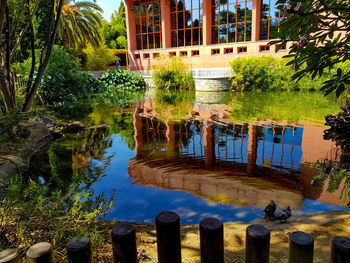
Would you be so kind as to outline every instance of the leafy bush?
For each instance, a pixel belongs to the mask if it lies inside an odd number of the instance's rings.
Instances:
[[[185,63],[184,64],[180,58],[175,58],[170,59],[166,59],[162,58],[162,63],[157,65],[153,67],[154,72],[152,77],[156,87],[162,89],[184,89],[189,90],[194,89],[195,83],[192,74],[188,70],[188,68]]]
[[[143,89],[146,87],[146,83],[143,77],[133,72],[126,71],[121,69],[117,69],[119,70],[109,70],[105,73],[103,75],[100,80],[107,88],[109,92],[122,91],[130,90],[134,91]]]
[[[290,67],[286,66],[287,60],[283,59],[278,59],[266,56],[264,57],[243,57],[235,59],[229,63],[232,69],[232,85],[233,89],[244,91],[263,90],[261,91],[274,90],[315,90],[319,89],[324,81],[330,75],[326,75],[322,78],[318,77],[312,80],[311,76],[307,76],[298,82],[292,80],[292,75],[294,74],[294,70]]]
[[[119,60],[119,59],[114,53],[114,52],[105,45],[101,45],[99,48],[95,48],[90,45],[88,45],[88,47],[83,51],[85,52],[87,57],[87,61],[86,65],[89,70],[102,70],[107,68],[107,66],[113,63],[117,60]]]

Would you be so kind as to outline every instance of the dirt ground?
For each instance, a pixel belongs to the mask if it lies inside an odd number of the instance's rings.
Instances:
[[[334,211],[292,218],[285,223],[270,221],[260,220],[247,223],[224,223],[224,230],[225,258],[225,263],[237,263],[244,262],[245,236],[246,227],[253,223],[261,224],[268,228],[271,232],[270,262],[287,262],[288,252],[288,234],[295,231],[303,231],[312,235],[315,241],[315,263],[329,262],[331,240],[336,236],[343,236],[350,237],[350,210]],[[199,237],[199,230],[198,225],[181,225],[182,249],[182,263],[200,262]],[[137,242],[138,250],[143,250],[157,262],[157,252],[155,228],[154,224],[146,224],[134,223],[137,233]],[[100,256],[98,262],[112,262],[112,247],[109,241],[98,254],[104,256]],[[152,260],[143,258],[140,262],[152,262]],[[110,240],[110,236],[105,238]]]

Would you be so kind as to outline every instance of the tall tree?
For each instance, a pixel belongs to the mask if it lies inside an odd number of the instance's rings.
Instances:
[[[40,51],[39,64],[36,68],[35,59],[35,44],[34,46],[35,33],[33,29],[33,19],[37,12],[41,0],[0,0],[0,55],[1,59],[0,64],[0,93],[3,99],[7,111],[16,107],[16,89],[11,72],[11,65],[16,55],[23,40],[23,35],[30,33],[32,58],[32,67],[25,92],[25,98],[22,107],[22,111],[28,111],[31,107],[45,71],[48,64],[51,53],[56,37],[64,0],[50,0],[53,4],[47,15],[50,19],[50,21],[45,41],[43,43]]]
[[[62,18],[59,25],[59,33],[62,44],[66,46],[75,47],[79,43],[89,43],[95,47],[99,46],[102,40],[102,35],[101,30],[102,24],[101,19],[103,10],[100,6],[95,3],[95,1],[80,1],[66,0],[63,7]]]

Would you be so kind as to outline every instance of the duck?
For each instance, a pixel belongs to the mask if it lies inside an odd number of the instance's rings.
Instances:
[[[279,215],[275,216],[275,220],[279,220],[283,222],[287,222],[285,221],[290,218],[292,216],[292,212],[290,206],[285,207],[287,208],[281,210],[278,214]]]

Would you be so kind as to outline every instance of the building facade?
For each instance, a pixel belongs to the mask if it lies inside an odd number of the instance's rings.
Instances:
[[[239,56],[261,56],[268,55],[280,57],[286,54],[290,44],[277,50],[275,46],[269,46],[268,42],[275,37],[279,24],[284,18],[283,10],[279,10],[276,6],[277,0],[125,0],[129,54],[130,69],[136,71],[144,71],[151,70],[153,65],[160,63],[160,57],[167,56],[179,56],[194,69],[229,68],[229,61]]]

